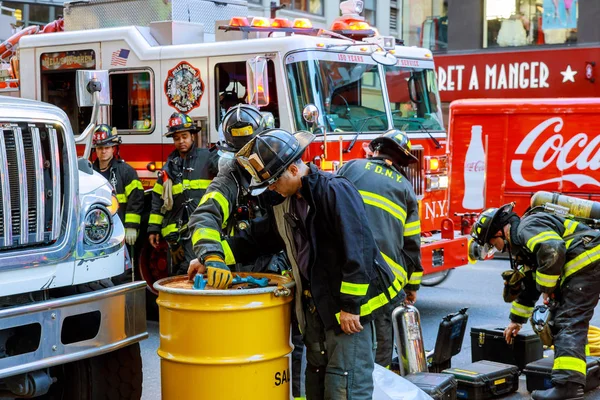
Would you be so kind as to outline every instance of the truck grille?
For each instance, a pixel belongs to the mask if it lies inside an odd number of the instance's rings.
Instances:
[[[0,127],[0,250],[31,245],[48,244],[57,240],[60,235],[63,205],[65,193],[63,179],[63,158],[66,154],[63,137],[52,125],[34,124],[11,124]]]
[[[423,183],[423,149],[417,149],[413,148],[411,152],[417,159],[418,161],[407,166],[404,170],[409,179],[413,186],[416,195],[418,199],[422,199],[424,190]]]

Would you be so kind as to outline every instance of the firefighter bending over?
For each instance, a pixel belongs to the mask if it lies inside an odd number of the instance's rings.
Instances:
[[[541,292],[545,303],[555,303],[554,320],[551,332],[554,337],[555,357],[552,373],[552,388],[545,390],[535,390],[531,397],[536,400],[567,400],[583,399],[586,379],[586,347],[589,324],[600,294],[600,233],[579,222],[542,212],[528,215],[521,219],[512,211],[512,202],[497,209],[493,208],[483,212],[475,223],[472,235],[479,245],[484,246],[484,252],[508,250],[514,274],[524,274],[517,266],[522,265],[532,269],[534,278],[522,280],[524,288],[520,291],[513,285],[514,297],[510,314],[510,323],[503,334],[508,342],[519,332],[522,326],[530,317]],[[518,277],[505,277],[506,281],[513,283]]]
[[[279,196],[273,192],[266,192],[257,197],[250,196],[249,187],[252,176],[235,160],[235,154],[254,137],[265,130],[275,126],[270,113],[262,114],[254,105],[238,104],[226,113],[221,126],[225,144],[220,146],[219,153],[221,157],[219,172],[208,188],[199,205],[191,216],[189,225],[193,228],[192,242],[196,256],[205,265],[211,265],[211,271],[207,273],[210,286],[223,288],[229,280],[228,273],[223,264],[235,269],[235,259],[227,243],[222,237],[236,234],[247,228],[250,221],[266,214],[274,203],[272,199]],[[303,348],[302,338],[297,327],[297,323],[292,322],[292,341],[294,348],[292,355],[292,391],[295,398],[300,396],[300,376]],[[255,262],[252,271],[280,273],[289,269],[289,263],[283,253],[274,256],[268,255]],[[212,273],[214,268],[220,269],[219,275],[224,275],[225,279],[214,279],[218,274]],[[239,268],[245,270],[246,266]]]
[[[373,140],[368,146],[374,155],[369,159],[355,159],[345,164],[338,173],[351,181],[359,191],[365,204],[366,212],[374,238],[382,256],[390,267],[404,288],[407,303],[414,304],[422,277],[420,246],[420,223],[418,209],[418,202],[411,183],[404,174],[403,167],[418,161],[410,152],[411,143],[402,131],[392,130]],[[391,366],[393,347],[393,327],[390,314],[382,314],[375,321],[377,337],[377,347],[376,362],[385,367]]]
[[[285,197],[285,201],[273,207],[273,213],[264,218],[254,220],[249,229],[228,240],[236,259],[247,257],[252,260],[261,254],[269,254],[284,249],[290,259],[296,284],[296,312],[307,349],[306,391],[308,399],[346,399],[350,393],[355,400],[371,400],[373,393],[372,371],[374,367],[375,337],[373,319],[374,313],[387,312],[391,301],[398,295],[401,286],[379,253],[370,230],[360,195],[347,179],[320,171],[313,165],[305,165],[300,158],[314,136],[306,131],[293,135],[279,128],[266,131],[254,139],[236,155],[253,177],[251,191],[255,196],[268,188]]]
[[[250,213],[261,212],[252,208],[258,207],[258,198],[250,199],[248,188],[251,178],[250,174],[235,160],[235,153],[258,134],[273,125],[269,120],[265,119],[258,109],[250,105],[240,104],[230,109],[225,116],[222,123],[222,128],[225,144],[220,146],[219,153],[221,157],[219,172],[217,176],[211,183],[191,217],[189,225],[193,229],[192,242],[195,254],[202,263],[208,267],[208,285],[220,289],[226,288],[231,282],[232,277],[228,265],[233,266],[236,262],[226,241],[222,240],[222,235],[236,234],[241,229],[245,229],[251,217]]]
[[[197,126],[188,115],[176,112],[170,116],[168,130],[164,136],[173,139],[175,149],[168,157],[153,189],[151,211],[148,228],[150,244],[154,247],[158,247],[161,236],[166,240],[169,246],[171,257],[170,275],[183,274],[187,271],[189,262],[195,258],[191,242],[191,232],[187,226],[189,217],[195,209],[217,171],[215,158],[209,149],[197,148],[196,142]]]
[[[121,143],[121,139],[118,135],[116,129],[104,124],[102,124],[96,127],[93,137],[93,146],[95,150],[97,158],[93,163],[93,169],[105,177],[111,184],[115,190],[119,204],[118,214],[124,224],[125,230],[125,238],[127,245],[134,246],[138,236],[142,213],[144,205],[144,190],[142,185],[134,168],[127,164],[124,160],[120,159],[118,150]]]

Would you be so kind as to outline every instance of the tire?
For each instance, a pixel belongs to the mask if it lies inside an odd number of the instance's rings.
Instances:
[[[52,376],[57,378],[57,382],[53,384],[49,393],[42,398],[49,400],[137,400],[141,399],[143,378],[142,373],[142,363],[139,343],[99,356],[74,362],[50,369]]]
[[[421,283],[422,286],[431,287],[436,286],[440,284],[446,280],[450,276],[452,269],[449,269],[435,273],[426,275],[423,276]]]

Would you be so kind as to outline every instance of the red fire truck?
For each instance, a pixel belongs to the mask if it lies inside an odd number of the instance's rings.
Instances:
[[[393,38],[380,36],[353,10],[346,11],[329,31],[312,28],[311,21],[303,18],[295,20],[236,17],[221,22],[223,29],[214,29],[215,13],[228,9],[243,15],[235,2],[224,8],[209,2],[215,10],[188,9],[178,21],[150,22],[140,19],[164,20],[165,11],[178,18],[177,1],[147,0],[116,1],[85,4],[77,2],[66,5],[64,32],[32,35],[20,38],[18,60],[19,87],[12,94],[53,103],[64,109],[76,130],[81,130],[89,117],[86,110],[77,108],[74,82],[76,69],[106,69],[110,72],[112,106],[102,111],[102,121],[116,127],[123,138],[120,155],[136,169],[145,186],[150,189],[163,162],[172,150],[171,140],[162,136],[170,113],[177,111],[188,113],[200,126],[199,143],[205,147],[219,140],[218,126],[225,110],[240,102],[260,102],[261,111],[272,112],[277,127],[292,131],[311,129],[320,137],[306,152],[307,159],[319,163],[323,169],[332,170],[348,159],[365,156],[364,147],[371,139],[394,127],[406,131],[410,137],[419,163],[408,171],[420,200],[423,241],[422,251],[425,274],[439,273],[429,282],[436,283],[451,269],[467,263],[467,238],[457,235],[449,217],[447,137],[443,124],[432,56],[429,50],[396,44]],[[138,265],[149,282],[166,274],[166,256],[144,243]],[[310,124],[303,116],[311,109],[318,110],[318,120]],[[190,16],[210,18],[203,26],[187,21]],[[134,3],[145,8],[145,13],[135,13]]]

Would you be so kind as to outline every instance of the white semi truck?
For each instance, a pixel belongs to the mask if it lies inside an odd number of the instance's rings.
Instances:
[[[86,159],[78,160],[75,147],[76,141],[89,143],[94,124],[94,118],[82,136],[75,137],[67,115],[57,107],[37,101],[0,96],[0,398],[28,398],[46,395],[50,398],[65,399],[139,399],[141,395],[142,374],[139,342],[147,337],[145,311],[145,284],[141,282],[113,286],[110,278],[125,273],[124,227],[117,214],[118,204],[110,184],[100,175],[94,172]],[[92,77],[91,92],[107,86],[109,76],[99,71],[88,71],[88,77]],[[90,99],[101,97],[85,91],[86,81],[82,79],[80,93]],[[96,115],[99,107],[97,103],[93,110]]]

